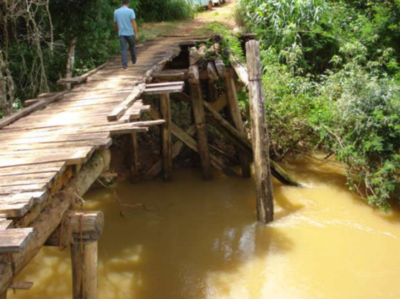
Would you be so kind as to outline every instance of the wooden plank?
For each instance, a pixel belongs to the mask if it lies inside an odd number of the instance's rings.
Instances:
[[[0,253],[19,253],[25,248],[29,241],[33,236],[33,232],[34,232],[33,228],[16,228],[14,229],[0,230]]]
[[[51,149],[30,150],[26,150],[14,151],[16,150],[2,151],[0,153],[0,159],[3,157],[22,156],[20,155],[27,156],[47,155],[52,154],[72,154],[79,150],[84,151],[88,151],[88,152],[92,151],[93,147],[89,146],[84,146],[86,147],[63,148],[53,149],[49,148]]]
[[[170,180],[172,173],[172,146],[171,125],[172,121],[171,120],[171,116],[170,99],[169,94],[160,94],[160,107],[161,117],[165,120],[165,124],[162,126],[161,131],[162,154],[163,162],[163,174],[164,180]]]
[[[60,173],[64,172],[66,168],[65,161],[61,161],[59,162],[45,163],[41,163],[30,165],[25,165],[13,167],[3,168],[0,169],[0,177],[6,176],[30,174],[48,172],[56,172]]]
[[[171,80],[182,81],[187,80],[188,76],[188,70],[164,70],[162,71],[153,73],[152,75],[153,79],[159,80],[162,81],[173,81]]]
[[[0,195],[5,195],[17,193],[22,192],[33,192],[42,191],[46,190],[46,183],[31,183],[33,184],[26,185],[8,186],[4,187],[0,187]]]
[[[35,192],[25,192],[13,194],[6,194],[0,195],[0,213],[8,214],[7,215],[8,218],[19,218],[24,216],[31,209],[34,204],[40,204],[46,199],[48,195],[46,191],[37,191]]]
[[[33,183],[47,183],[47,187],[51,187],[50,186],[53,180],[57,175],[57,172],[48,172],[46,173],[31,174],[25,175],[19,175],[15,176],[3,177],[0,180],[0,187],[10,186],[21,185],[29,185]]]
[[[175,85],[177,86],[164,87],[148,88],[144,90],[143,95],[161,94],[165,94],[167,93],[169,94],[174,93],[178,93],[183,91],[183,85]]]
[[[0,168],[14,167],[20,165],[28,165],[41,163],[65,161],[67,165],[72,165],[85,163],[89,157],[93,150],[87,151],[89,150],[78,150],[72,154],[51,154],[44,156],[29,156],[27,157],[22,155],[20,156],[14,156],[7,159],[0,159]]]
[[[65,92],[61,92],[51,97],[44,99],[37,103],[32,105],[32,106],[25,108],[7,117],[0,119],[0,129],[5,127],[5,126],[9,125],[19,119],[33,112],[43,108],[50,104],[51,103],[63,97],[66,92],[65,90]]]
[[[7,145],[22,144],[34,144],[42,143],[65,142],[72,142],[86,140],[101,139],[110,137],[110,132],[93,132],[81,134],[65,134],[61,131],[49,136],[37,137],[38,138],[33,137],[16,139],[7,140],[0,142],[0,145],[7,144]]]
[[[4,219],[0,219],[0,230],[4,230],[10,228],[13,222],[12,220]]]
[[[115,108],[114,109],[107,117],[108,122],[109,121],[114,121],[119,119],[127,110],[140,96],[143,92],[145,88],[145,84],[141,84],[137,86],[136,86],[128,97],[126,97],[124,101]]]
[[[149,89],[163,87],[171,87],[180,86],[184,86],[184,81],[175,81],[171,82],[155,83],[146,84],[146,89]]]
[[[11,150],[18,151],[32,150],[47,149],[56,149],[81,147],[90,146],[94,147],[96,149],[105,149],[109,148],[112,144],[112,138],[104,138],[102,139],[98,139],[88,140],[69,142],[62,142],[46,143],[30,144],[4,145],[0,144],[0,151],[7,151]]]

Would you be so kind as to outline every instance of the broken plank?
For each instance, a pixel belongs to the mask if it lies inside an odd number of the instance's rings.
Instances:
[[[33,236],[33,232],[34,232],[33,228],[19,228],[17,229],[9,229],[0,231],[0,253],[19,253],[25,248],[29,241]]]
[[[182,86],[184,85],[184,81],[175,81],[173,82],[168,82],[158,83],[154,83],[146,84],[146,89],[154,88],[165,87]]]
[[[125,100],[120,104],[107,116],[107,120],[109,121],[113,121],[118,120],[139,97],[143,92],[145,88],[145,84],[140,84],[134,88],[129,96],[125,98]]]

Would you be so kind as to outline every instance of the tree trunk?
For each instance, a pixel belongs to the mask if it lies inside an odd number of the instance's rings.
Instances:
[[[76,37],[74,37],[69,43],[67,55],[66,72],[66,78],[72,78],[75,61],[76,43]],[[67,84],[66,87],[69,91],[70,90],[72,86],[71,84]]]
[[[7,63],[3,54],[2,50],[0,48],[0,106],[3,116],[7,116],[13,113],[14,91],[14,82],[13,82],[10,70],[8,68]]]

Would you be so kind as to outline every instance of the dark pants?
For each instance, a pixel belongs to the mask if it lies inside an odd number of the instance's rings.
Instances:
[[[134,36],[120,36],[121,51],[122,59],[122,64],[125,68],[126,67],[128,66],[127,55],[127,43],[129,46],[129,50],[131,54],[132,62],[134,64],[135,64],[137,59],[136,58],[135,44],[135,40]]]

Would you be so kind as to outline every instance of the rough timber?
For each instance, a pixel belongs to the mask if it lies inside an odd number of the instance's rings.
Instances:
[[[152,79],[152,74],[161,71],[167,62],[180,54],[180,43],[187,43],[187,39],[179,38],[170,38],[150,41],[138,48],[138,64],[129,66],[128,70],[123,70],[118,57],[86,75],[73,79],[77,85],[70,91],[45,95],[29,101],[30,106],[8,118],[0,119],[0,277],[0,296],[9,288],[13,278],[27,264],[34,253],[24,256],[25,251],[39,248],[44,244],[29,245],[31,241],[41,235],[41,239],[46,240],[52,232],[48,229],[36,232],[31,226],[51,208],[54,196],[73,179],[84,164],[94,157],[96,153],[109,148],[112,143],[112,136],[116,134],[128,134],[146,132],[148,125],[164,124],[163,120],[148,122],[139,121],[141,113],[151,108],[142,104],[140,97],[143,93],[161,93],[179,92],[182,88],[182,84],[170,86],[145,85]],[[58,226],[63,215],[57,215]],[[59,84],[72,83],[60,79]]]

